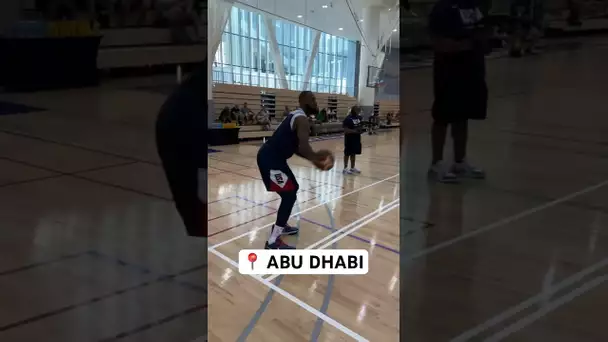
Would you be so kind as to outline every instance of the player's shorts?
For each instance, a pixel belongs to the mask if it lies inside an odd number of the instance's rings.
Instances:
[[[361,136],[358,134],[345,134],[344,147],[344,155],[348,156],[353,155],[360,155],[362,150]]]
[[[288,165],[286,160],[278,159],[269,151],[264,151],[262,147],[258,153],[257,158],[258,167],[263,181],[267,190],[271,192],[281,192],[296,191],[299,189],[299,185],[292,171]]]

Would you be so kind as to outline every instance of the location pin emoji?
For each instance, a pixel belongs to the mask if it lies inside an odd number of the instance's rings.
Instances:
[[[250,253],[248,256],[248,260],[251,262],[252,272],[254,268],[254,263],[257,259],[257,255],[255,253]]]

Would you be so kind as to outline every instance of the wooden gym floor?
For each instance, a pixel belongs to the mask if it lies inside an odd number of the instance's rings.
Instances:
[[[209,311],[209,341],[220,341],[330,341],[368,340],[381,342],[402,340],[419,342],[470,341],[607,341],[608,333],[602,323],[607,294],[608,235],[608,119],[606,115],[607,39],[587,38],[539,56],[516,60],[499,58],[488,63],[488,79],[491,95],[489,120],[471,124],[470,160],[488,171],[488,180],[452,186],[427,183],[425,175],[430,156],[428,139],[431,74],[429,68],[407,71],[403,94],[407,112],[401,137],[395,130],[364,139],[365,151],[359,160],[362,176],[341,176],[339,164],[335,172],[318,173],[297,157],[290,162],[301,181],[300,204],[302,232],[297,243],[300,248],[366,248],[372,251],[370,274],[362,277],[292,276],[259,279],[238,274],[234,262],[238,248],[262,246],[279,201],[263,190],[255,165],[256,144],[223,147],[209,156],[210,237],[208,242],[185,238],[158,164],[153,137],[154,116],[165,95],[140,88],[151,80],[133,80],[108,83],[99,88],[29,94],[2,94],[0,125],[0,340],[9,342],[32,341],[83,342],[94,341],[189,342],[204,334],[203,325]],[[340,156],[342,141],[329,139],[313,143],[315,148],[332,148]],[[325,203],[333,213],[337,233],[333,233]]]

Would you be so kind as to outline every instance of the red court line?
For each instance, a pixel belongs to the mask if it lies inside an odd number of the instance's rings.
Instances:
[[[260,206],[256,204],[248,207],[245,207],[241,209],[231,212],[212,218],[208,220],[208,222],[228,216],[246,210],[252,209]],[[309,189],[301,190],[303,191],[307,191],[312,193],[316,195],[321,195],[310,190],[314,189],[319,187],[321,186],[314,186]],[[281,198],[277,198],[261,203],[265,204],[279,200]],[[237,198],[238,200],[238,196],[233,196],[226,198],[227,199]],[[236,206],[241,206],[242,208],[242,205],[236,204],[232,202],[230,203]],[[268,215],[266,215],[259,217],[261,218],[266,216]],[[270,209],[274,209],[276,208],[272,208]]]
[[[237,228],[241,226],[258,220],[271,215],[275,214],[277,211],[272,212],[242,223],[223,229],[208,235],[208,238],[212,237],[224,232]],[[325,194],[320,194],[319,196],[315,196],[305,201],[299,203],[304,203],[309,202],[318,198],[320,195],[324,195]],[[331,192],[335,192],[337,191],[333,191]]]
[[[228,170],[225,170],[214,167],[216,169],[224,172],[249,178],[261,181],[263,179],[243,174]],[[307,180],[311,182],[317,183],[319,184],[332,186],[337,187],[343,189],[343,186],[335,184],[330,183],[326,183],[301,177],[297,177],[297,178]],[[314,194],[318,194],[318,193],[313,192],[308,189],[300,190],[310,192]]]
[[[248,169],[254,168],[257,166],[251,166],[240,164],[234,162],[213,158],[209,158],[209,159],[217,161],[235,165],[245,167]],[[317,183],[343,188],[343,187],[344,186],[331,183],[325,183],[321,181],[315,180],[310,179],[298,176],[295,176],[299,179],[302,179]],[[231,173],[249,178],[255,179],[257,180],[261,180],[261,178],[259,178],[252,176],[241,174],[233,171],[225,170],[215,167],[213,167],[214,169],[219,170],[225,172]],[[243,156],[248,157],[248,156],[244,155],[240,155]],[[221,152],[224,153],[226,152]],[[239,155],[241,154],[236,154]],[[297,165],[300,166],[302,165]]]
[[[207,220],[209,222],[222,218],[238,213],[242,211],[249,210],[257,207],[259,206],[255,205],[253,206],[245,207],[235,211],[229,212],[225,214],[220,215]],[[264,203],[269,203],[273,201],[279,200],[281,198],[276,198],[272,200]],[[230,203],[236,206],[242,206],[231,202]],[[261,216],[264,217],[266,216]]]

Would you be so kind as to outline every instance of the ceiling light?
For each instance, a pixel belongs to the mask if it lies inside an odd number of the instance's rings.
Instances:
[[[298,18],[302,18],[304,16],[300,15],[297,15]]]
[[[360,19],[359,22],[363,22],[363,19]]]
[[[342,29],[344,28],[339,28],[340,31],[344,30]]]
[[[389,8],[388,11],[391,11],[391,8]]]
[[[393,32],[397,32],[397,29],[393,29]]]
[[[323,7],[324,9],[328,8],[328,5],[322,5],[322,9]]]

